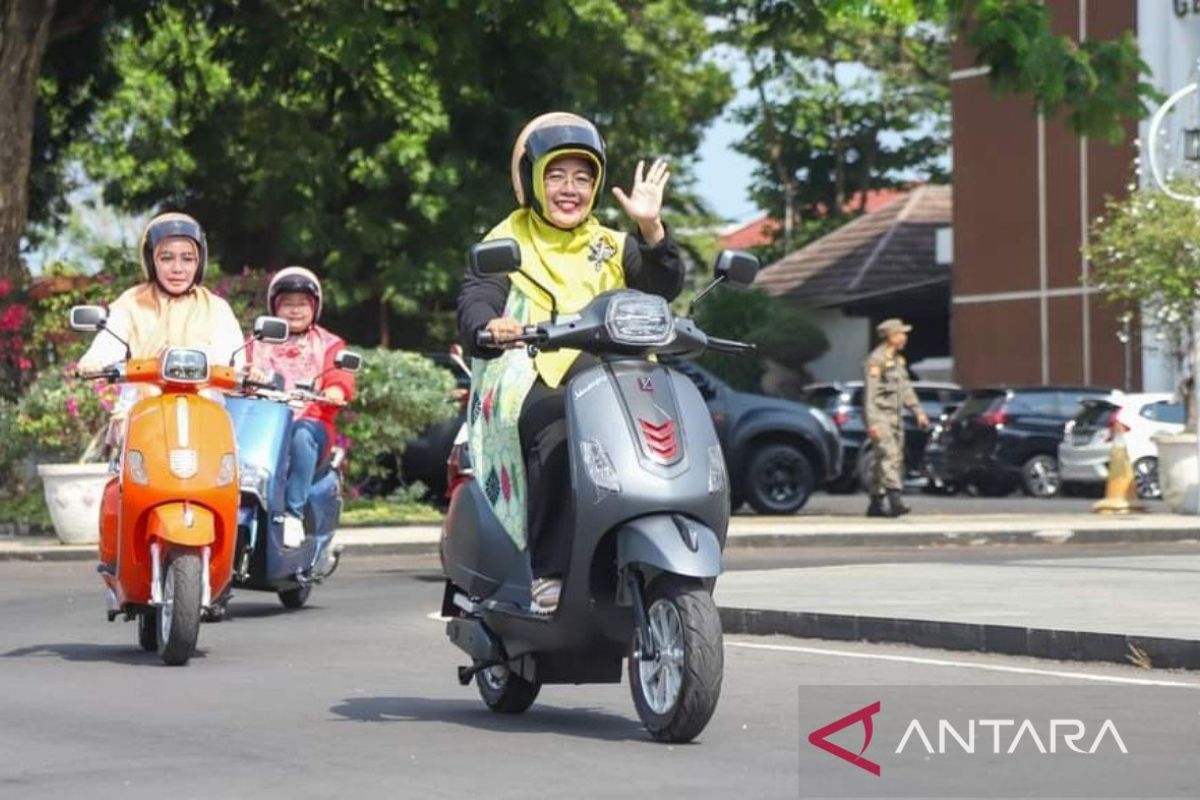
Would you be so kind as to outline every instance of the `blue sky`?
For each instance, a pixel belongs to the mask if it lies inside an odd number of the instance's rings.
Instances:
[[[760,211],[746,194],[755,162],[732,149],[732,144],[744,136],[746,128],[733,120],[732,109],[754,102],[753,94],[747,87],[749,77],[743,55],[730,49],[718,47],[709,52],[709,57],[731,73],[737,94],[727,107],[725,112],[706,132],[698,153],[698,162],[695,166],[698,191],[719,216],[732,221],[743,221],[758,216]]]

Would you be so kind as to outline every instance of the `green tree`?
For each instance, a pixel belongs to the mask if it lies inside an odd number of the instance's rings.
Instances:
[[[491,2],[393,2],[266,0],[255,4],[180,2],[158,3],[143,19],[112,31],[112,59],[121,80],[77,150],[92,177],[104,182],[106,202],[134,211],[167,205],[187,209],[204,223],[224,269],[304,263],[326,274],[333,306],[354,310],[351,326],[373,316],[376,326],[355,336],[389,343],[389,320],[398,313],[423,318],[452,307],[466,247],[513,208],[507,167],[512,139],[525,120],[552,107],[574,109],[595,119],[610,141],[613,180],[627,182],[637,157],[664,153],[684,162],[731,93],[727,76],[700,58],[709,45],[702,17],[681,0],[628,3]],[[679,200],[683,212],[695,210],[684,180]]]

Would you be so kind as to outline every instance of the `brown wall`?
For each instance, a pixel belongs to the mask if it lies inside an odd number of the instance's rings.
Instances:
[[[1044,126],[1045,192],[1044,230],[1039,209],[1038,139],[1039,125],[1031,99],[996,93],[985,75],[954,79],[951,90],[954,185],[954,303],[952,315],[952,345],[957,376],[964,385],[1042,383],[1044,357],[1050,383],[1121,386],[1124,382],[1123,345],[1116,339],[1118,310],[1105,306],[1099,296],[1081,292],[1087,269],[1081,255],[1085,222],[1102,214],[1104,198],[1123,194],[1132,175],[1133,127],[1125,145],[1080,140],[1060,120],[1048,119]],[[1086,0],[1087,38],[1108,38],[1136,29],[1136,0]],[[1048,0],[1055,31],[1077,39],[1080,25],[1079,0]],[[956,71],[974,66],[973,55],[958,41],[951,58]],[[1140,386],[1140,357],[1134,352],[1134,387]],[[1016,299],[980,297],[1015,292],[1027,294]],[[1045,239],[1045,279],[1043,287],[1040,235]],[[1043,349],[1042,304],[1046,305],[1046,345]]]

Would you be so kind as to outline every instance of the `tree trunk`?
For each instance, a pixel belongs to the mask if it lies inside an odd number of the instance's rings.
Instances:
[[[0,7],[0,134],[0,278],[18,275],[23,269],[19,259],[20,241],[27,218],[34,114],[37,97],[37,83],[55,12],[56,0],[5,0]]]

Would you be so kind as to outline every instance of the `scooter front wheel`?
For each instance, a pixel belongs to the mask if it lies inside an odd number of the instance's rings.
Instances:
[[[514,673],[507,666],[497,665],[480,671],[476,675],[476,683],[480,694],[486,705],[494,712],[515,714],[524,712],[532,705],[540,691],[541,686],[540,682],[531,682]]]
[[[201,617],[202,587],[202,571],[199,553],[192,551],[179,550],[169,553],[163,573],[162,604],[157,608],[158,634],[158,653],[161,660],[169,666],[185,665],[194,653],[198,637]]]
[[[650,637],[654,646],[654,658],[643,658],[636,631],[631,644],[628,668],[632,695],[637,712],[647,730],[656,740],[675,743],[691,741],[702,731],[712,717],[719,698],[723,674],[723,637],[718,611],[710,593],[700,581],[671,574],[664,574],[654,581],[647,594],[647,615]]]

